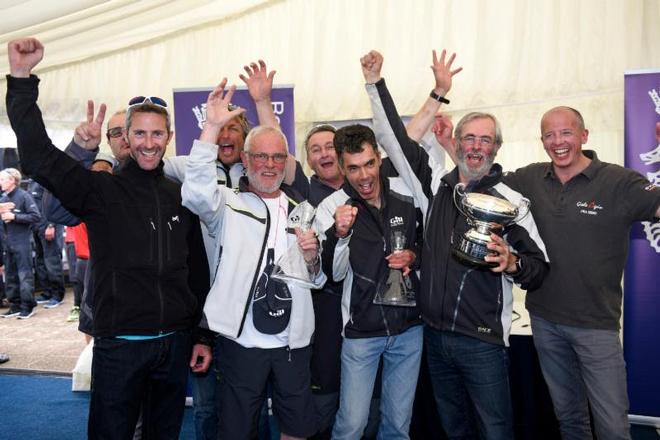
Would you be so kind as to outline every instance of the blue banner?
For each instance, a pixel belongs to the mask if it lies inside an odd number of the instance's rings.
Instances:
[[[176,155],[187,155],[192,147],[193,140],[198,138],[201,131],[202,125],[206,118],[206,103],[208,95],[213,89],[213,87],[194,89],[175,89],[173,93],[174,99],[174,118],[176,146]],[[294,105],[293,86],[274,86],[271,95],[271,99],[274,112],[287,139],[290,153],[295,155],[295,128]],[[246,115],[252,126],[258,125],[258,119],[255,106],[246,87],[237,88],[232,99],[232,103],[246,109]]]
[[[624,277],[624,351],[627,367],[628,386],[631,416],[660,417],[660,353],[658,342],[660,335],[660,289],[658,285],[658,271],[660,267],[660,223],[642,222],[632,226],[629,256]],[[629,72],[625,77],[625,166],[636,170],[648,178],[651,183],[660,186],[660,147],[656,138],[656,122],[660,121],[660,71]]]

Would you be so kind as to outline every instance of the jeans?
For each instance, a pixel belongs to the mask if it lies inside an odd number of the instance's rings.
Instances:
[[[6,245],[4,261],[5,265],[6,289],[6,295],[8,300],[11,304],[11,309],[17,311],[25,311],[30,312],[36,305],[34,298],[34,280],[31,244],[29,242],[20,245],[8,244]]]
[[[513,420],[508,369],[508,355],[505,347],[453,332],[441,331],[426,325],[424,335],[427,351],[427,359],[434,395],[442,425],[449,439],[496,439],[509,440],[513,438]],[[475,425],[478,429],[478,435],[474,429]]]
[[[133,341],[111,338],[96,338],[93,350],[91,395],[88,424],[88,439],[117,439],[132,440],[141,406],[142,408],[142,439],[167,439],[178,440],[184,412],[186,389],[192,345],[190,332],[177,332],[171,335],[151,340]]]
[[[380,407],[381,423],[378,433],[378,439],[407,439],[412,413],[412,408],[421,359],[422,337],[422,325],[417,325],[398,335],[366,338],[345,338],[342,345],[341,360],[340,404],[331,438],[336,440],[351,439],[360,440],[367,424],[371,399],[380,358],[383,357],[382,387]]]
[[[217,440],[218,424],[219,402],[219,381],[218,358],[219,354],[218,343],[213,348],[212,356],[213,356],[212,362],[207,372],[203,374],[194,374],[192,382],[193,400],[193,413],[195,428],[195,436],[196,440]]]
[[[532,314],[531,322],[534,341],[543,374],[549,389],[556,415],[559,421],[561,435],[564,440],[583,439],[592,439],[589,415],[589,406],[591,409],[596,435],[599,440],[616,439],[630,439],[630,429],[627,415],[629,407],[627,389],[625,363],[618,331],[580,328],[552,323]]]
[[[36,258],[36,271],[37,277],[41,285],[44,289],[44,296],[56,299],[62,301],[65,291],[62,260],[63,240],[63,225],[55,225],[55,238],[49,241],[39,234],[34,233]]]

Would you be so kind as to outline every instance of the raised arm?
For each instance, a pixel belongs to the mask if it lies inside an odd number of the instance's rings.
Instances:
[[[209,95],[207,101],[207,118],[199,140],[195,140],[186,164],[185,179],[182,186],[182,193],[183,205],[199,216],[202,221],[211,229],[219,217],[224,204],[223,191],[227,189],[217,185],[216,159],[218,147],[215,143],[221,128],[232,119],[245,111],[242,107],[229,110],[229,104],[236,87],[232,86],[225,94],[224,91],[227,81],[225,77],[221,82]]]
[[[93,202],[97,197],[89,197],[93,187],[92,173],[81,167],[73,160],[54,146],[48,137],[40,110],[37,104],[39,78],[30,73],[43,57],[45,47],[33,37],[11,41],[8,45],[8,52],[10,67],[10,74],[7,79],[7,111],[12,128],[16,134],[17,144],[23,170],[46,188],[54,193],[71,212],[78,216],[84,215],[85,210],[93,209]]]
[[[276,117],[272,105],[271,96],[273,81],[276,71],[267,71],[266,63],[262,60],[258,60],[258,64],[253,62],[248,66],[243,66],[247,76],[240,73],[239,77],[247,86],[250,94],[255,104],[260,125],[279,127],[279,122]]]
[[[435,121],[435,117],[442,103],[450,103],[445,97],[450,91],[452,84],[452,77],[461,71],[462,67],[457,68],[452,70],[452,65],[457,54],[453,53],[445,63],[446,50],[442,50],[440,58],[438,59],[435,49],[432,52],[432,64],[430,67],[433,72],[435,83],[433,90],[420,109],[407,125],[408,136],[419,143]]]

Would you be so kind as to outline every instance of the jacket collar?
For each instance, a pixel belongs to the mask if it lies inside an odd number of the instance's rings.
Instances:
[[[164,163],[162,159],[156,168],[152,170],[143,170],[132,157],[129,156],[126,161],[117,171],[118,175],[135,177],[136,178],[151,178],[164,175],[163,169]]]
[[[603,164],[599,159],[596,152],[593,150],[582,150],[583,154],[591,160],[590,164],[580,173],[590,180],[593,180],[596,174]],[[556,178],[553,167],[552,162],[548,162],[545,167],[544,176],[548,178]]]

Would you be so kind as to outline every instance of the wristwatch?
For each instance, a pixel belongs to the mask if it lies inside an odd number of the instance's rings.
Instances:
[[[446,98],[436,94],[434,90],[432,90],[429,96],[433,99],[439,102],[446,104],[450,104],[450,100],[446,99]]]

